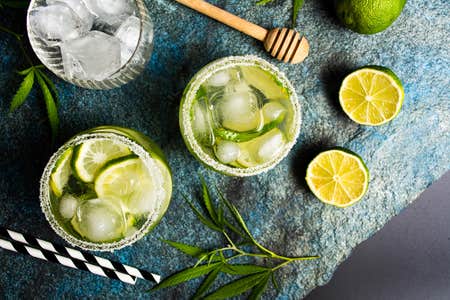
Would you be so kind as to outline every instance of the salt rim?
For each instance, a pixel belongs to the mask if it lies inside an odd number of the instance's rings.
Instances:
[[[130,138],[118,133],[107,133],[84,133],[73,138],[66,143],[55,152],[50,159],[45,168],[42,176],[40,180],[40,203],[41,209],[52,228],[57,234],[70,244],[86,250],[101,251],[114,251],[130,245],[143,238],[146,234],[151,226],[159,219],[161,207],[164,201],[165,194],[165,190],[163,186],[163,176],[159,168],[156,164],[154,160],[144,148]],[[149,215],[145,223],[132,235],[112,243],[94,243],[78,239],[69,234],[61,227],[51,211],[49,180],[54,167],[58,159],[68,148],[73,147],[91,139],[106,139],[120,142],[130,147],[133,152],[140,157],[142,161],[152,176],[152,180],[156,179],[155,186],[158,187],[157,196],[159,200],[159,205],[155,211]]]
[[[111,89],[125,84],[139,76],[150,59],[153,50],[154,30],[154,26],[152,20],[149,15],[148,10],[143,0],[133,0],[137,8],[136,12],[141,24],[139,35],[138,43],[130,59],[112,74],[103,80],[83,80],[66,76],[63,65],[60,50],[55,46],[48,46],[32,31],[29,18],[31,10],[46,4],[46,0],[31,0],[27,10],[26,25],[27,29],[27,33],[31,47],[41,62],[51,71],[57,76],[65,81],[84,88],[95,89]],[[143,57],[148,56],[143,65],[137,66],[131,63],[137,54]]]
[[[266,172],[273,168],[287,156],[297,140],[300,132],[301,122],[301,106],[294,88],[283,72],[282,72],[275,66],[263,59],[252,55],[245,56],[231,56],[216,60],[202,68],[191,80],[186,87],[182,99],[182,105],[180,109],[180,125],[183,138],[188,148],[192,150],[199,160],[215,170],[233,176],[245,177],[255,175]],[[198,143],[194,135],[190,118],[190,111],[199,88],[210,76],[217,72],[235,66],[256,66],[275,75],[278,80],[288,89],[290,96],[288,99],[293,106],[294,115],[292,125],[292,140],[286,144],[283,151],[273,160],[254,167],[244,168],[236,168],[220,163],[214,159],[207,153],[203,149]]]

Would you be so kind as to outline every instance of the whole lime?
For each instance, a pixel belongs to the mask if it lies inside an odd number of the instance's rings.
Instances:
[[[364,34],[374,34],[385,30],[396,20],[401,13],[406,2],[406,0],[335,0],[335,8],[338,17],[346,27],[356,32]]]

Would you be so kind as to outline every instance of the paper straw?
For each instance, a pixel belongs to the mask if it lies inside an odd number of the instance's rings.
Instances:
[[[24,234],[19,233],[12,230],[0,227],[0,235],[10,238],[20,243],[26,244],[65,256],[101,267],[105,268],[129,275],[130,276],[147,280],[157,283],[159,283],[161,278],[159,275],[140,269],[103,258],[91,254],[83,251],[84,252],[71,248],[55,244]]]
[[[136,278],[131,276],[130,275],[115,271],[95,265],[76,259],[66,257],[52,252],[44,249],[38,249],[24,244],[16,241],[9,241],[0,237],[0,248],[32,256],[36,258],[60,264],[71,268],[78,269],[90,272],[97,275],[105,277],[122,281],[122,282],[134,285],[136,282]]]

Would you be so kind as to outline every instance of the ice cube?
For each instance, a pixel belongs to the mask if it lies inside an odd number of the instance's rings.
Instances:
[[[225,93],[212,100],[214,116],[217,123],[226,128],[237,131],[259,130],[263,125],[263,119],[261,109],[261,105],[262,99],[260,99],[252,91],[241,91],[237,92]]]
[[[264,120],[267,121],[273,121],[278,119],[281,115],[286,113],[286,108],[281,104],[278,102],[273,101],[266,103],[263,107],[263,112]]]
[[[192,122],[194,135],[198,141],[202,144],[210,146],[214,145],[215,141],[213,130],[210,110],[208,109],[205,96],[204,96],[197,99],[197,102],[193,106],[193,118]]]
[[[141,23],[140,19],[134,16],[130,16],[122,23],[115,33],[115,35],[121,42],[121,64],[124,65],[129,61],[137,47],[140,35],[141,27]]]
[[[72,220],[72,224],[75,230],[77,230],[79,234],[93,242],[106,242],[120,238],[123,234],[125,227],[125,219],[121,208],[116,204],[118,200],[116,199],[92,199],[84,202],[79,206],[73,219]]]
[[[100,23],[104,23],[108,25],[117,27],[129,16],[135,14],[137,9],[134,0],[84,0],[87,7],[98,19],[96,20]]]
[[[63,3],[70,7],[78,16],[82,21],[87,31],[91,29],[93,25],[94,21],[94,15],[90,13],[86,6],[82,0],[47,0],[46,2],[49,6],[57,4]]]
[[[74,215],[79,203],[78,199],[72,195],[68,194],[66,194],[61,198],[59,207],[59,211],[61,216],[66,219],[71,219]]]
[[[66,74],[69,78],[73,78],[85,80],[103,80],[117,71],[120,67],[120,42],[117,38],[98,31],[92,31],[79,38],[68,41],[61,44],[61,51],[63,60],[64,70]]]
[[[235,161],[236,161],[239,156],[240,152],[240,149],[238,144],[233,142],[227,141],[222,141],[217,143],[215,151],[216,156],[221,163],[228,164]]]
[[[285,144],[285,139],[283,133],[279,129],[275,128],[275,129],[271,131],[260,137],[259,148],[257,152],[257,156],[258,160],[262,163],[267,162],[273,159],[283,148]]]
[[[53,46],[58,44],[62,41],[73,39],[80,36],[89,30],[88,24],[81,19],[74,11],[74,10],[64,3],[56,3],[52,5],[44,7],[39,7],[31,11],[29,15],[30,25],[32,31],[49,45]]]
[[[219,87],[224,86],[230,81],[231,77],[229,72],[226,70],[224,71],[220,71],[214,74],[208,79],[207,84],[214,87]]]

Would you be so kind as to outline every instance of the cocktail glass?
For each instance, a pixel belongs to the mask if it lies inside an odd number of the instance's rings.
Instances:
[[[196,74],[187,86],[181,101],[179,117],[182,135],[187,146],[191,153],[204,164],[221,173],[232,176],[252,176],[269,170],[279,163],[289,152],[295,143],[300,131],[301,121],[300,107],[295,90],[284,74],[279,71],[275,66],[260,58],[253,56],[240,56],[220,59],[207,65]]]
[[[40,194],[41,208],[54,231],[70,244],[87,250],[104,251],[112,251],[129,245],[140,239],[154,227],[163,216],[169,205],[172,191],[172,182],[170,169],[159,147],[143,134],[130,129],[113,126],[102,126],[83,132],[70,139],[53,155],[45,168],[40,184]]]
[[[139,76],[145,68],[151,56],[153,45],[153,24],[151,20],[147,9],[143,0],[122,0],[132,2],[135,6],[135,11],[133,16],[139,20],[140,24],[137,41],[131,40],[136,44],[136,48],[132,51],[125,61],[121,61],[120,65],[114,71],[105,78],[99,79],[81,79],[68,73],[64,66],[61,49],[62,43],[57,43],[50,45],[35,33],[30,22],[30,12],[37,8],[45,6],[50,0],[32,0],[29,6],[27,16],[27,30],[30,43],[35,53],[44,65],[56,75],[66,81],[81,87],[91,89],[110,89],[118,87],[125,84]],[[92,30],[105,32],[110,35],[114,35],[114,31],[118,29],[119,25],[110,26],[96,24],[99,17],[90,15],[95,19],[94,26],[88,30]],[[83,0],[65,0],[61,3],[55,0],[51,0],[53,4],[64,5],[75,1],[79,1],[83,4]],[[131,33],[126,32],[122,33],[124,39],[128,39]],[[117,5],[120,1],[112,1],[111,7]],[[100,1],[107,3],[107,0],[95,0]],[[62,22],[69,21],[62,18]]]

